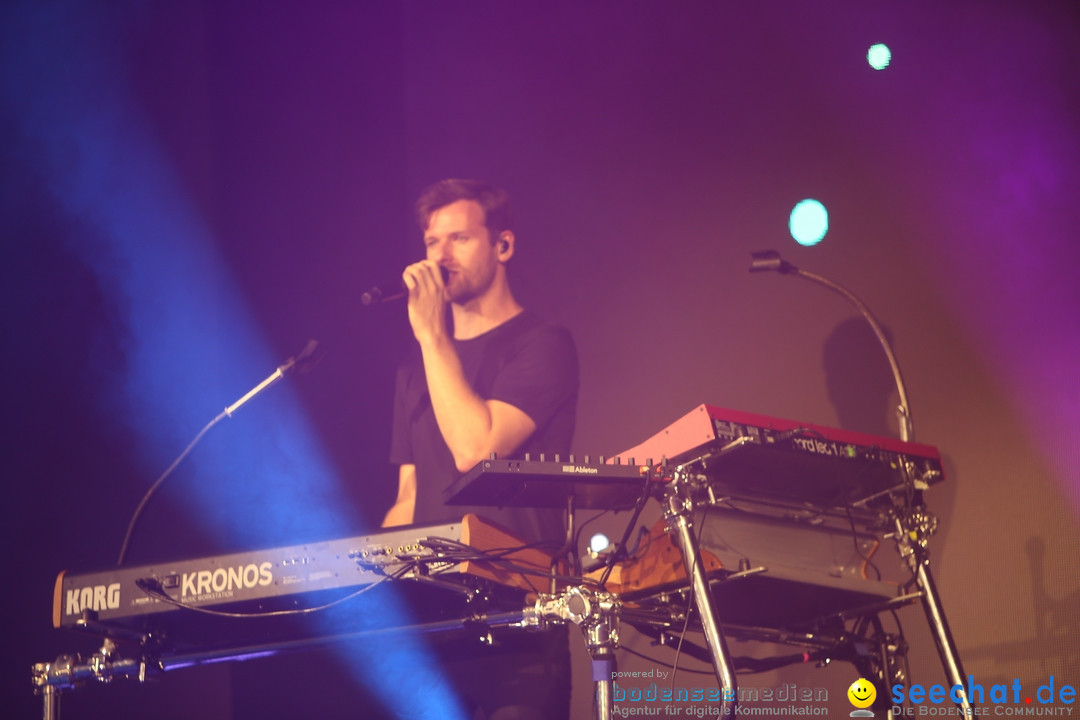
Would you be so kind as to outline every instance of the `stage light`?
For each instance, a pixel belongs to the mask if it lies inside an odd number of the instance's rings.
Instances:
[[[597,554],[603,551],[609,547],[611,543],[608,537],[600,532],[591,537],[589,547],[592,553]]]
[[[872,68],[876,70],[883,70],[889,66],[891,61],[891,50],[884,44],[879,43],[871,46],[867,53],[867,61]]]
[[[828,228],[828,212],[822,203],[813,199],[804,199],[795,205],[790,215],[789,222],[789,230],[794,240],[802,246],[812,246],[818,244],[826,235]]]

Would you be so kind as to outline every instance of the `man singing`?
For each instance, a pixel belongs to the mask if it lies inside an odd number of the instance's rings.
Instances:
[[[408,291],[408,316],[417,345],[398,371],[390,460],[399,467],[398,496],[384,519],[384,526],[458,521],[469,511],[503,524],[527,542],[548,542],[553,550],[565,540],[560,511],[443,505],[443,491],[461,474],[495,452],[499,457],[568,453],[574,428],[578,388],[578,364],[572,339],[566,329],[549,324],[522,308],[510,290],[507,265],[516,251],[506,192],[471,180],[444,180],[426,189],[416,204],[427,257],[407,267],[402,275]],[[566,632],[531,635],[520,630],[496,634],[496,645],[461,647],[448,672],[462,669],[456,685],[479,719],[560,718],[568,716],[569,676]]]

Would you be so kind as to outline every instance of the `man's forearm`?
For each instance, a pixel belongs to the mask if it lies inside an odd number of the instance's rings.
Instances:
[[[398,501],[386,513],[382,522],[381,527],[386,528],[412,524],[415,511],[414,505],[414,501]]]
[[[397,496],[394,503],[385,515],[382,524],[384,528],[410,524],[414,521],[417,490],[415,464],[404,464],[399,467],[399,475]]]
[[[441,435],[449,448],[460,471],[467,470],[492,452],[511,452],[514,448],[498,448],[494,437],[492,412],[488,404],[473,391],[465,378],[459,358],[449,338],[444,336],[431,339],[421,343],[421,348],[425,373],[434,413]]]

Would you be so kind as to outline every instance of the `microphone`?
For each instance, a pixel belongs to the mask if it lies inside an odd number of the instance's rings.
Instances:
[[[281,379],[288,371],[293,370],[304,373],[311,369],[322,357],[322,352],[318,350],[318,342],[312,338],[299,354],[288,359],[264,380],[223,411],[223,415],[230,417],[242,406],[269,387]]]
[[[797,271],[797,268],[781,258],[778,252],[771,250],[752,253],[752,260],[750,268],[750,272],[755,272],[776,271],[782,274],[786,274]]]
[[[400,299],[407,295],[407,289],[402,279],[399,278],[395,281],[382,284],[372,287],[361,295],[361,301],[364,306],[375,305]]]
[[[361,301],[364,306],[375,305],[397,300],[407,297],[409,291],[402,278],[397,279],[372,287],[361,295]],[[439,269],[444,285],[448,282],[449,272],[446,267],[439,265]]]

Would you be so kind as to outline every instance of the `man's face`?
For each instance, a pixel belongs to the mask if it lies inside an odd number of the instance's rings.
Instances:
[[[451,302],[463,304],[484,294],[492,285],[499,265],[497,248],[490,237],[485,223],[485,215],[481,206],[473,200],[459,200],[432,212],[424,238],[427,259],[435,262],[447,271],[446,285],[448,298]]]

